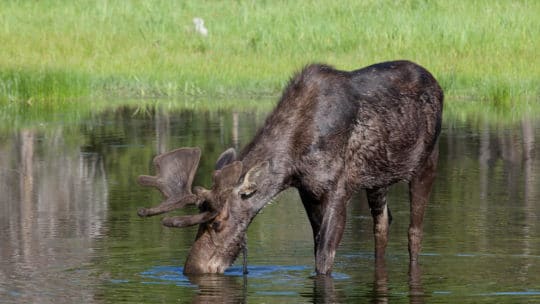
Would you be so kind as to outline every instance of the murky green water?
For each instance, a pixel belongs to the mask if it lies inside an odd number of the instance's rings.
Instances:
[[[0,137],[0,302],[7,303],[196,302],[305,303],[320,302],[387,303],[522,303],[540,301],[540,120],[524,119],[515,124],[502,126],[478,121],[460,123],[446,120],[440,142],[441,154],[438,176],[425,221],[425,236],[420,268],[409,270],[406,234],[408,223],[407,189],[405,185],[396,185],[390,193],[389,202],[394,216],[386,265],[374,266],[371,219],[363,193],[359,193],[349,205],[347,228],[337,255],[333,279],[312,277],[314,264],[310,226],[295,190],[287,191],[257,217],[248,230],[249,276],[241,276],[241,265],[235,265],[224,275],[185,278],[181,268],[197,228],[173,229],[162,227],[159,218],[140,219],[136,214],[137,207],[150,205],[159,201],[158,191],[139,187],[135,182],[136,176],[151,172],[151,158],[157,154],[181,146],[202,147],[203,155],[195,183],[210,186],[209,173],[217,156],[228,147],[242,148],[263,121],[265,114],[247,112],[137,111],[133,108],[121,108],[84,119],[74,125],[50,125],[3,132]]]

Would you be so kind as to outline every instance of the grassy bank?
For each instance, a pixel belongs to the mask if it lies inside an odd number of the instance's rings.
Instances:
[[[537,15],[540,10],[540,1],[352,1],[105,1],[45,1],[1,1],[0,9],[0,99],[3,103],[42,102],[83,97],[96,97],[203,96],[276,95],[293,72],[310,61],[325,62],[342,69],[355,69],[378,61],[406,58],[422,64],[434,73],[451,99],[469,98],[486,100],[507,107],[524,98],[536,99],[540,91],[540,55],[540,20]],[[203,18],[210,34],[205,37],[195,32],[192,20],[195,16]]]

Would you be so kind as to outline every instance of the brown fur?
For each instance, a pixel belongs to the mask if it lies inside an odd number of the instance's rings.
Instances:
[[[437,82],[427,70],[407,60],[381,63],[350,72],[336,70],[329,66],[316,64],[309,65],[291,79],[278,104],[254,138],[237,157],[234,151],[225,152],[218,162],[219,166],[232,166],[234,160],[242,164],[240,178],[233,186],[217,189],[219,204],[226,206],[218,212],[227,212],[227,218],[219,217],[201,224],[198,236],[186,263],[185,271],[189,273],[221,272],[234,261],[245,241],[245,232],[253,218],[276,194],[289,187],[297,187],[313,229],[317,273],[326,274],[331,272],[336,249],[341,239],[346,219],[346,204],[355,190],[366,189],[373,217],[376,243],[375,254],[380,258],[384,256],[391,215],[386,203],[386,193],[389,186],[400,181],[410,182],[411,212],[411,225],[409,231],[409,246],[411,262],[417,261],[422,235],[422,220],[433,180],[437,161],[437,139],[441,128],[443,93]],[[211,227],[215,219],[219,219],[219,231]],[[208,266],[212,263],[223,263],[222,267]]]

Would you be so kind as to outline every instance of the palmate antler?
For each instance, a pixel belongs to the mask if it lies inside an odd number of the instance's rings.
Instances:
[[[139,184],[146,186],[151,186],[155,187],[161,192],[165,199],[162,203],[157,206],[149,208],[139,208],[138,215],[142,217],[152,216],[178,209],[190,204],[199,205],[203,200],[191,192],[192,183],[200,160],[201,152],[199,148],[181,148],[160,155],[154,158],[153,162],[156,169],[156,176],[141,175],[138,179]],[[201,216],[199,214],[192,219],[193,224],[199,223],[196,218]]]
[[[161,214],[184,207],[190,204],[201,207],[201,213],[194,215],[167,217],[162,220],[163,225],[171,227],[186,227],[206,222],[216,217],[221,209],[223,201],[215,198],[218,192],[234,184],[239,178],[242,168],[241,161],[226,165],[234,160],[234,150],[228,150],[221,155],[218,161],[218,167],[225,166],[220,170],[215,170],[212,190],[207,190],[201,187],[195,187],[195,194],[191,193],[192,184],[201,156],[200,148],[180,148],[155,157],[153,162],[156,169],[156,176],[141,175],[138,179],[139,185],[156,187],[163,195],[165,200],[157,206],[149,208],[142,208],[138,209],[138,215],[143,217]],[[205,202],[207,203],[201,206]]]

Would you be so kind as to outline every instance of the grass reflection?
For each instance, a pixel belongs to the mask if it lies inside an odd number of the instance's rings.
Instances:
[[[20,104],[9,104],[0,108],[0,131],[17,130],[23,128],[47,128],[60,125],[73,125],[100,115],[101,113],[118,109],[130,109],[132,117],[148,117],[157,111],[180,111],[187,110],[200,112],[232,110],[264,114],[272,110],[278,99],[277,97],[260,98],[192,99],[158,99],[102,100],[78,100],[74,101],[62,100],[52,103]],[[518,100],[501,103],[477,100],[445,100],[444,117],[444,123],[460,122],[481,122],[494,125],[512,125],[518,123],[525,117],[538,117],[540,113],[540,101]]]

